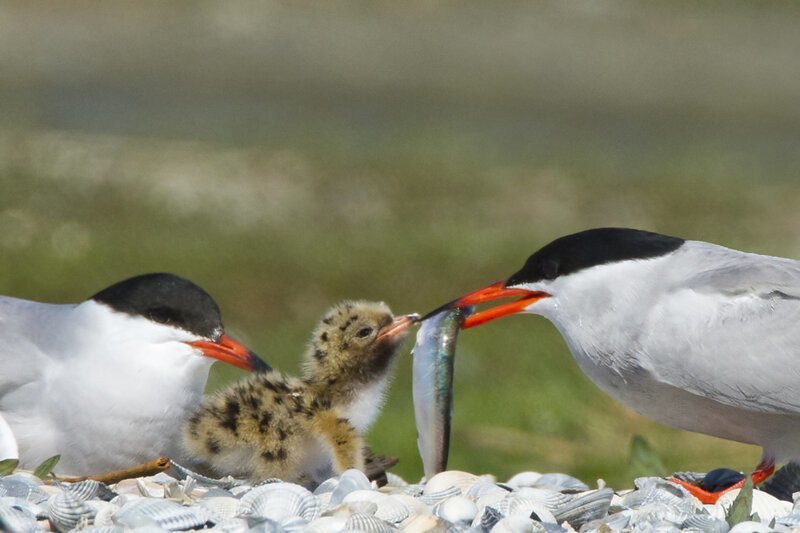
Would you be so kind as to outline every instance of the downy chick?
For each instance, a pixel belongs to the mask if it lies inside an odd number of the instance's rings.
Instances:
[[[303,379],[288,377],[276,371],[255,374],[216,394],[189,419],[184,432],[184,442],[188,450],[208,465],[217,474],[260,480],[273,477],[305,484],[318,482],[349,468],[364,469],[363,434],[378,415],[388,382],[392,361],[418,315],[406,315],[395,318],[384,303],[344,302],[329,309],[314,331],[305,358]]]

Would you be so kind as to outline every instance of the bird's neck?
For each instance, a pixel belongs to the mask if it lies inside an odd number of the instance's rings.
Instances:
[[[383,404],[385,392],[388,384],[388,371],[369,380],[355,379],[351,376],[345,376],[336,377],[332,376],[322,377],[312,376],[305,379],[309,390],[313,395],[326,400],[325,402],[347,419],[360,431],[365,431],[371,424],[377,416]]]

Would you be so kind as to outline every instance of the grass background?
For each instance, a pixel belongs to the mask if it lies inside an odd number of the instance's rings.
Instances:
[[[208,290],[220,303],[228,329],[276,367],[294,373],[310,331],[327,306],[347,297],[384,300],[397,312],[424,312],[462,293],[510,274],[537,248],[563,234],[595,226],[637,227],[769,254],[800,257],[800,106],[799,11],[793,3],[584,1],[484,3],[254,2],[72,2],[68,4],[19,0],[0,7],[0,293],[53,302],[76,301],[121,278],[150,270],[183,274]],[[601,394],[577,369],[556,330],[541,318],[521,315],[466,332],[460,337],[450,467],[506,477],[521,470],[565,471],[588,481],[601,476],[617,487],[630,485],[628,450],[632,434],[644,434],[671,470],[753,467],[759,458],[757,449],[675,430],[645,420]],[[413,423],[409,356],[401,357],[384,412],[368,436],[374,449],[401,457],[397,472],[411,480],[421,476]],[[232,369],[214,368],[210,389],[238,376]]]

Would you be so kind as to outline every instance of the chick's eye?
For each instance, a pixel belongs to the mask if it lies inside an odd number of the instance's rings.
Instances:
[[[361,327],[356,333],[356,337],[362,338],[366,338],[367,337],[373,332],[373,328],[369,327]]]

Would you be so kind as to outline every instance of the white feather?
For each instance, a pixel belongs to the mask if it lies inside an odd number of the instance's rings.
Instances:
[[[765,455],[779,460],[800,456],[800,269],[800,262],[741,252],[702,242],[689,241],[669,255],[645,260],[631,260],[597,266],[547,281],[522,286],[554,294],[531,305],[526,311],[547,317],[559,329],[581,369],[602,389],[639,413],[668,425],[765,447]]]

